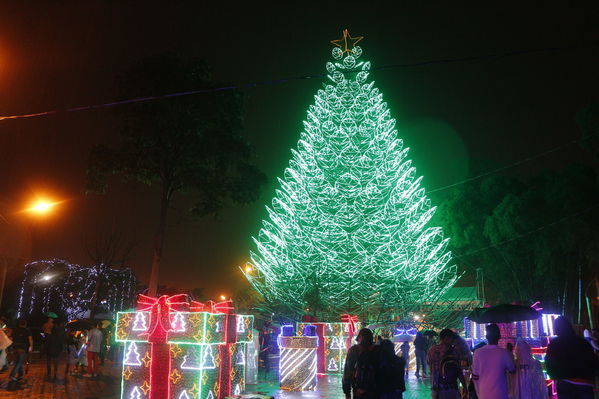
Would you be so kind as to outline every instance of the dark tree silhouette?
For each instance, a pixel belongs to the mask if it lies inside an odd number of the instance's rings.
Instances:
[[[159,266],[161,261],[169,206],[177,193],[183,193],[193,199],[192,214],[203,216],[216,213],[227,203],[247,204],[256,200],[266,177],[252,163],[253,152],[251,146],[242,136],[242,97],[239,91],[209,91],[219,85],[213,82],[207,65],[199,59],[183,58],[173,54],[164,54],[145,59],[120,78],[121,98],[146,97],[190,90],[208,90],[204,93],[131,104],[121,108],[119,112],[124,124],[121,134],[121,148],[113,149],[99,144],[91,150],[88,171],[88,191],[103,192],[107,185],[107,178],[111,175],[119,175],[126,180],[134,180],[149,186],[159,186],[161,200],[154,243],[152,265],[148,293],[154,296],[157,290]]]

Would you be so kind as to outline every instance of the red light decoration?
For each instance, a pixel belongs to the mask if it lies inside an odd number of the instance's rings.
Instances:
[[[246,344],[252,340],[253,316],[234,314],[234,307],[231,300],[217,303],[210,301],[203,303],[192,301],[184,294],[156,298],[139,295],[137,312],[121,312],[117,314],[116,340],[125,343],[121,398],[128,399],[221,399],[233,393],[241,393],[245,387],[245,361],[238,361],[239,357],[245,359]]]

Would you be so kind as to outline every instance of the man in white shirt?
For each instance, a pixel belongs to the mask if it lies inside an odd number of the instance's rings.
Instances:
[[[87,361],[88,359],[87,371],[90,376],[93,377],[97,376],[98,371],[99,355],[101,348],[103,337],[103,335],[100,329],[101,323],[97,322],[94,328],[89,331],[87,345]]]
[[[508,399],[508,387],[507,372],[515,373],[515,365],[511,354],[505,349],[497,346],[500,338],[500,332],[499,327],[495,324],[491,324],[486,327],[486,337],[489,344],[480,348],[475,351],[472,369],[472,376],[477,394],[479,399]]]

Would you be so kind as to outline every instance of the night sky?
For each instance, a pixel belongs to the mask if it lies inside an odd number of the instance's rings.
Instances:
[[[555,51],[530,52],[514,56],[387,69],[371,73],[389,106],[427,188],[432,189],[456,182],[478,172],[509,164],[580,137],[574,118],[578,111],[597,99],[598,87],[596,40],[599,36],[599,15],[597,6],[528,8],[455,8],[415,7],[411,1],[390,7],[343,2],[310,6],[310,2],[264,7],[256,3],[243,9],[223,1],[221,6],[207,6],[205,2],[179,2],[169,6],[145,1],[109,2],[41,2],[3,1],[0,5],[0,115],[13,115],[108,102],[117,98],[116,78],[144,57],[168,51],[203,57],[213,68],[216,80],[240,84],[295,76],[320,75],[330,58],[331,40],[339,38],[344,27],[353,35],[365,35],[360,45],[373,68],[393,64],[408,64],[547,48],[563,48]],[[137,242],[131,267],[144,282],[149,274],[153,236],[158,216],[159,192],[137,184],[124,184],[115,179],[105,195],[83,195],[88,152],[93,143],[117,144],[120,125],[113,108],[0,122],[0,209],[17,225],[23,222],[33,238],[31,259],[63,258],[75,263],[89,264],[83,241],[114,226]],[[237,267],[247,261],[252,234],[256,234],[274,191],[276,177],[282,175],[299,137],[306,111],[323,80],[311,79],[245,89],[245,134],[256,148],[256,161],[271,181],[258,202],[249,206],[224,209],[217,218],[189,219],[186,202],[179,197],[171,214],[161,273],[161,283],[182,288],[204,287],[209,295],[231,294],[246,282]],[[588,156],[574,146],[509,171],[517,175],[531,175],[547,168],[559,168]],[[13,212],[23,208],[34,194],[66,200],[55,215],[45,221],[27,222]]]

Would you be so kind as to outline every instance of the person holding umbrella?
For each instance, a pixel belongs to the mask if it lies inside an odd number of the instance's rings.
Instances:
[[[79,348],[78,341],[76,335],[76,331],[72,330],[68,330],[65,341],[67,349],[67,359],[65,373],[65,381],[67,381],[67,376],[71,376],[75,375],[78,355]]]
[[[59,357],[62,352],[65,338],[64,322],[58,322],[54,323],[50,334],[46,337],[46,347],[45,347],[47,359],[47,380],[54,383],[57,379]],[[52,371],[52,366],[53,368],[53,374]]]

